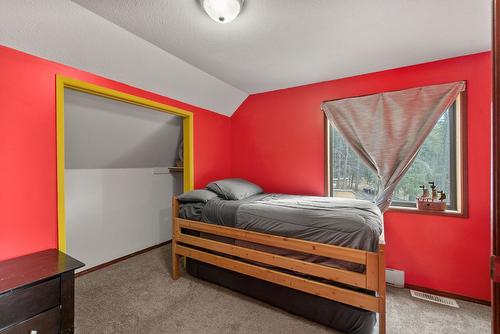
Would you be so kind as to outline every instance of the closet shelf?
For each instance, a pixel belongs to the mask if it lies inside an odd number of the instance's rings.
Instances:
[[[185,170],[184,169],[183,167],[168,167],[169,171],[172,173],[176,172],[181,173]]]

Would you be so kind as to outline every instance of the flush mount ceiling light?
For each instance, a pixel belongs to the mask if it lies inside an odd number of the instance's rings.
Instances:
[[[201,0],[202,7],[209,16],[211,18],[215,21],[219,23],[228,23],[234,20],[239,14],[241,10],[244,0]]]

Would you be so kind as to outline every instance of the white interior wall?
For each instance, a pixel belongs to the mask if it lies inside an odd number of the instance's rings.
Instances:
[[[169,173],[166,167],[173,166],[177,157],[177,148],[182,134],[180,117],[96,96],[70,90],[65,90],[65,191],[67,252],[86,264],[84,270],[171,239],[171,197],[182,192],[183,177],[181,173]]]
[[[177,116],[113,100],[79,92],[65,88],[65,166],[70,169],[105,168],[150,168],[162,166],[173,166],[177,158],[177,149],[181,139],[182,119]]]
[[[173,194],[182,193],[182,174],[164,174],[154,175],[151,168],[134,168],[132,169],[78,169],[65,171],[65,182],[67,241],[67,253],[86,263],[84,270],[171,239],[171,208],[170,201]]]

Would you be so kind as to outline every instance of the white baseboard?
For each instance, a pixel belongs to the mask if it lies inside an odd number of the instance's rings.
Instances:
[[[386,271],[386,281],[389,285],[397,287],[404,288],[405,284],[405,275],[404,271],[393,269],[387,268]]]

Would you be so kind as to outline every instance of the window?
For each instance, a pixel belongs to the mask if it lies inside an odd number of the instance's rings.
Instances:
[[[393,201],[391,207],[416,207],[415,199],[421,194],[420,184],[429,187],[428,182],[434,181],[437,187],[447,194],[448,210],[462,212],[462,177],[461,124],[460,95],[453,105],[444,112],[427,138],[412,165],[398,185],[393,195]],[[339,197],[346,197],[370,200],[374,200],[379,190],[380,185],[376,173],[369,169],[329,122],[327,126],[328,140],[328,188],[330,196]]]

